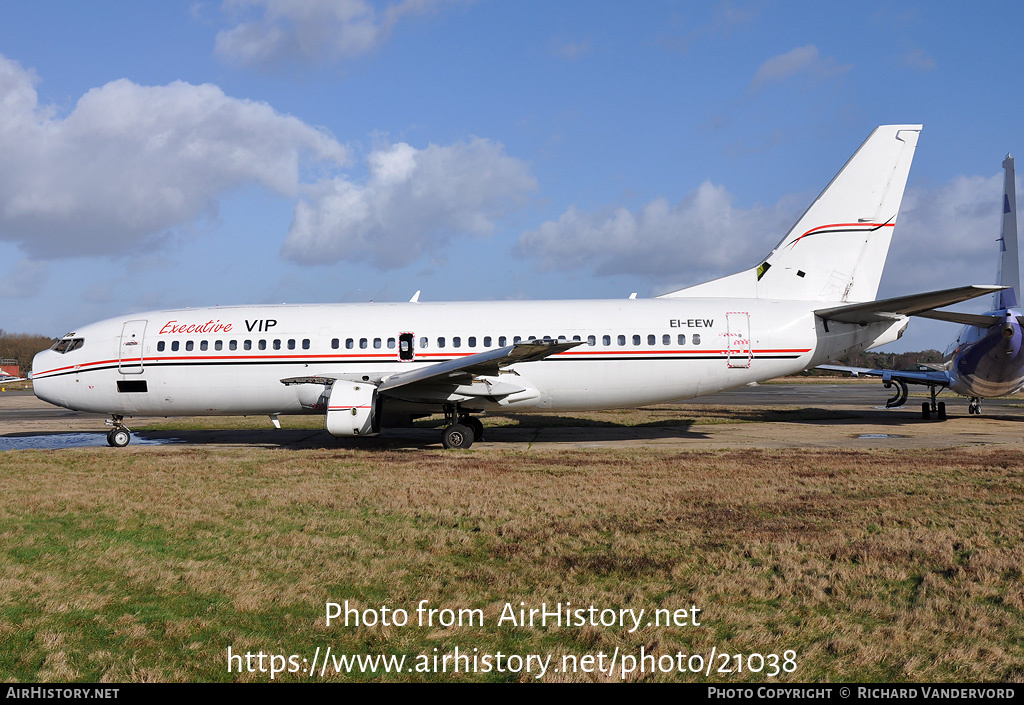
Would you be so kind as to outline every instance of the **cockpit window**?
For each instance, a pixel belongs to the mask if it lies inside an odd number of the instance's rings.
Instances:
[[[84,344],[84,338],[65,338],[56,342],[50,349],[62,354],[81,348]]]

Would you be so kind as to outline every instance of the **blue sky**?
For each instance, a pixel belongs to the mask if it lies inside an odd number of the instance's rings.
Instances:
[[[994,279],[1003,155],[1022,148],[1020,70],[1024,7],[1015,3],[609,2],[580,1],[358,0],[231,0],[221,2],[6,2],[0,14],[0,329],[58,335],[86,322],[139,310],[221,304],[406,300],[418,289],[425,300],[646,297],[753,266],[766,255],[876,124],[922,122],[924,128],[879,295],[890,296]],[[953,325],[916,320],[894,350],[942,347],[955,332]]]

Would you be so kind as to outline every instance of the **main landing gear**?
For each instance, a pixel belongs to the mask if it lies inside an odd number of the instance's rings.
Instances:
[[[111,420],[107,420],[106,424],[112,427],[107,436],[107,443],[112,447],[124,447],[128,445],[131,438],[129,429],[123,425],[123,416],[114,414]]]
[[[946,411],[946,406],[944,402],[940,402],[936,403],[936,397],[939,389],[934,385],[930,385],[931,402],[922,402],[922,418],[926,420],[930,419],[931,415],[935,413],[937,420],[946,420],[947,416]]]
[[[480,420],[461,411],[457,405],[444,408],[447,424],[442,433],[442,443],[446,449],[456,448],[467,449],[477,440],[483,440],[484,429]]]
[[[969,414],[974,415],[981,415],[980,404],[980,397],[970,397],[968,408]]]

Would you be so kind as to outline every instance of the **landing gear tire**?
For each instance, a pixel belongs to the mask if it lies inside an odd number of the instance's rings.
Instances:
[[[974,415],[980,415],[980,399],[975,397],[971,397],[969,404],[968,409],[969,414]]]
[[[473,435],[474,441],[483,441],[484,429],[482,422],[477,417],[466,417],[459,420],[459,423],[468,427],[472,431]]]
[[[922,402],[922,419],[926,420],[930,420],[931,413],[930,406],[928,402]]]
[[[130,441],[130,432],[124,428],[113,428],[107,435],[107,443],[112,447],[124,447],[128,445]]]
[[[939,402],[937,406],[937,416],[939,420],[947,420],[946,407],[945,402]]]
[[[446,449],[458,448],[463,449],[468,449],[472,444],[474,440],[474,435],[472,429],[460,423],[456,423],[444,429],[442,436],[442,443]]]

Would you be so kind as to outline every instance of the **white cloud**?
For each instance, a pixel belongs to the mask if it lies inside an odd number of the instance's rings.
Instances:
[[[805,197],[787,196],[773,206],[734,207],[725,187],[705,182],[674,206],[662,198],[654,199],[636,211],[623,208],[587,213],[570,207],[555,221],[549,221],[521,235],[516,247],[517,255],[538,260],[542,268],[610,275],[636,274],[657,282],[653,290],[668,290],[706,281],[756,265],[780,241],[809,201]],[[994,283],[999,232],[1002,175],[987,177],[958,177],[937,187],[907,189],[887,262],[879,296],[896,296],[962,285]]]
[[[549,52],[558,57],[568,60],[575,60],[592,52],[593,48],[589,39],[585,39],[581,41],[571,41],[553,40],[549,45]]]
[[[960,176],[934,189],[912,188],[906,192],[895,231],[883,283],[892,282],[881,295],[897,295],[970,284],[994,284],[996,274],[1001,212],[1002,174],[989,177]]]
[[[793,76],[802,75],[818,80],[840,73],[848,71],[853,65],[840,65],[831,57],[822,57],[815,45],[806,45],[768,59],[758,68],[750,85],[751,90],[758,90],[770,83],[783,81]]]
[[[39,105],[33,75],[15,62],[0,56],[0,240],[13,242],[34,259],[100,254],[117,254],[140,250],[164,231],[216,212],[220,198],[238,187],[255,182],[289,197],[299,194],[301,167],[311,159],[339,165],[346,160],[346,149],[326,133],[277,112],[266,104],[227,97],[217,86],[175,82],[165,86],[141,86],[123,78],[87,92],[65,118],[58,117],[54,109]]]
[[[448,146],[430,145],[421,151],[401,142],[372,152],[367,159],[370,176],[362,185],[341,176],[313,187],[309,198],[299,202],[282,254],[287,258],[306,264],[328,263],[340,260],[368,261],[381,269],[406,265],[458,234],[481,236],[492,232],[495,220],[537,186],[525,163],[506,155],[502,144],[479,138]]]
[[[404,17],[426,13],[454,0],[398,0],[381,9],[367,0],[226,0],[225,9],[247,15],[262,10],[262,15],[256,19],[245,21],[218,33],[215,44],[215,53],[231,63],[250,66],[268,66],[284,61],[302,61],[314,63],[330,62],[367,53],[384,42],[396,24]]]
[[[930,71],[936,69],[936,63],[934,59],[923,51],[919,49],[913,49],[905,54],[901,59],[901,64],[905,67],[915,69],[921,71]]]
[[[621,208],[601,213],[582,213],[571,207],[556,221],[545,222],[539,228],[522,234],[515,249],[520,256],[539,259],[545,269],[579,270],[590,267],[600,275],[642,274],[682,285],[697,283],[757,264],[757,257],[766,255],[793,223],[799,212],[787,198],[774,207],[753,206],[747,209],[733,208],[731,196],[724,187],[705,182],[674,206],[662,198],[655,199],[636,212]]]

